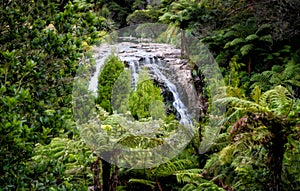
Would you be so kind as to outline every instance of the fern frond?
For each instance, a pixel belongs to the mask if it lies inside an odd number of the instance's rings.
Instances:
[[[224,47],[225,49],[231,46],[235,46],[241,43],[245,42],[246,41],[242,38],[237,38],[235,39],[230,42],[226,43]]]
[[[224,38],[235,37],[237,37],[238,36],[236,31],[230,30],[224,34]]]
[[[259,104],[259,100],[261,96],[262,95],[261,90],[259,86],[255,86],[251,93],[251,97],[253,101],[257,104]]]
[[[208,151],[215,142],[218,136],[220,131],[220,127],[218,126],[210,127],[212,126],[206,126],[205,129],[204,134],[202,139],[203,139],[200,144],[198,152],[200,153],[198,154],[203,154]]]
[[[192,167],[194,165],[192,160],[186,159],[177,159],[179,160],[172,161],[166,162],[168,163],[163,164],[159,167],[157,168],[155,172],[156,176],[163,177],[169,176],[174,174],[174,173],[179,171],[182,170]]]
[[[202,169],[186,169],[188,170],[183,170],[174,172],[174,174],[176,177],[178,183],[189,183],[193,181],[194,179],[198,178],[202,178],[201,172],[202,174]]]
[[[255,74],[251,77],[250,81],[254,82],[250,87],[250,88],[254,88],[255,86],[259,86],[262,90],[266,90],[270,89],[271,85],[270,80],[271,76],[275,73],[272,71],[264,71],[264,72],[256,74]]]
[[[231,163],[232,160],[235,147],[234,145],[228,145],[219,152],[219,160],[220,160],[222,165],[229,163]]]
[[[240,51],[243,56],[244,56],[248,54],[249,54],[249,52],[253,49],[254,45],[252,44],[247,44],[243,46],[240,48]]]
[[[262,105],[269,108],[272,111],[279,115],[286,114],[292,106],[293,104],[293,100],[291,96],[291,93],[284,87],[279,85],[272,89],[266,92],[261,96],[260,103]]]
[[[252,41],[259,38],[256,34],[250,34],[252,35],[248,35],[245,39],[247,42],[250,41]]]
[[[271,29],[271,25],[269,24],[262,24],[258,29],[256,32],[257,36],[258,35],[262,33],[265,33],[266,34],[265,30],[266,31],[267,31]]]
[[[268,111],[267,108],[260,105],[254,102],[242,99],[235,97],[225,97],[227,98],[222,98],[215,101],[218,104],[224,104],[229,103],[229,104],[237,109],[240,109],[242,112],[245,108],[246,110],[244,111]]]
[[[153,189],[155,188],[155,184],[157,184],[153,181],[142,179],[136,179],[132,178],[127,182],[132,183],[138,183],[143,184],[149,186]]]
[[[258,39],[261,41],[267,42],[271,44],[273,43],[273,40],[271,35],[269,34],[267,35],[262,36]]]

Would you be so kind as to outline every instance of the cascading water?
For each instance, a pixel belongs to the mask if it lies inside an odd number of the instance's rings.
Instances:
[[[172,82],[172,77],[174,77],[169,75],[171,74],[168,74],[169,69],[164,66],[159,58],[152,58],[146,57],[145,60],[145,65],[149,70],[149,72],[153,72],[153,74],[155,74],[150,76],[156,77],[158,81],[163,83],[172,94],[174,99],[173,105],[176,110],[180,115],[180,122],[181,124],[189,126],[193,124],[193,122],[190,116],[187,108],[183,103],[180,97],[180,95],[176,86],[174,82]]]
[[[138,79],[137,66],[136,67],[137,62],[135,61],[129,61],[128,63],[131,74],[132,81],[131,84],[131,88],[136,89]]]

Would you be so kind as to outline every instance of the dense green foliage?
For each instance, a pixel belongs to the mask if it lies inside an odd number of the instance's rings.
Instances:
[[[157,118],[164,118],[163,115],[165,111],[163,105],[159,104],[160,103],[164,104],[163,103],[163,97],[159,94],[161,94],[161,92],[160,88],[154,85],[148,74],[146,69],[146,71],[141,71],[139,77],[139,79],[136,91],[132,91],[129,98],[129,109],[131,113],[134,118],[139,119],[150,117]]]
[[[110,113],[112,113],[111,100],[111,96],[114,85],[114,84],[120,75],[123,71],[125,66],[123,62],[119,60],[118,56],[110,55],[112,56],[108,57],[104,64],[103,69],[102,69],[98,79],[98,89],[97,93],[98,93],[96,104],[97,103],[103,108]]]
[[[100,36],[100,31],[103,26],[104,18],[98,17],[92,12],[88,11],[88,3],[80,7],[77,3],[67,5],[63,11],[59,11],[59,3],[48,1],[3,1],[1,5],[0,26],[0,80],[1,86],[0,113],[1,133],[0,146],[0,162],[1,170],[0,187],[4,190],[13,190],[30,189],[36,179],[41,179],[42,174],[36,174],[32,172],[35,166],[27,165],[26,161],[32,156],[35,143],[46,144],[50,143],[52,138],[67,133],[71,138],[74,131],[71,121],[72,82],[78,63],[89,44],[95,43]]]
[[[0,190],[86,190],[93,185],[99,190],[195,190],[300,190],[300,103],[299,99],[300,83],[300,33],[299,19],[300,1],[290,0],[265,1],[223,0],[124,0],[87,0],[55,1],[43,0],[31,1],[27,0],[13,1],[5,0],[0,3],[0,182]],[[139,81],[136,91],[130,91],[130,74],[125,65],[117,56],[111,56],[106,60],[98,79],[97,118],[101,120],[101,124],[94,124],[90,121],[78,130],[73,118],[72,107],[72,83],[82,57],[92,57],[88,53],[93,44],[101,44],[101,38],[111,29],[144,22],[161,22],[170,25],[162,36],[172,42],[184,44],[184,39],[174,35],[178,27],[186,30],[188,34],[193,34],[208,47],[215,57],[224,77],[226,95],[216,95],[217,99],[216,104],[227,103],[226,118],[220,122],[221,130],[207,153],[199,153],[199,146],[203,137],[203,133],[211,131],[206,116],[196,126],[197,132],[192,140],[178,156],[166,163],[153,168],[137,170],[116,167],[108,164],[97,156],[109,138],[131,148],[150,148],[162,144],[156,137],[168,137],[180,126],[173,116],[165,116],[163,100],[160,88],[153,83],[146,74]],[[129,115],[135,118],[134,127],[142,127],[151,120],[155,120],[160,127],[154,138],[127,132],[134,126],[122,123]],[[190,64],[199,98],[204,103],[211,99],[207,94],[206,83],[201,71],[195,64]],[[203,115],[208,115],[208,111],[204,111]],[[181,54],[188,58],[188,54]],[[112,97],[118,93],[119,97]]]

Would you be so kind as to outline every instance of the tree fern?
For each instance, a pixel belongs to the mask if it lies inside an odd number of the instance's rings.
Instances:
[[[300,87],[300,64],[294,64],[293,62],[289,62],[289,63],[285,65],[285,67],[278,65],[274,65],[271,70],[272,71],[265,71],[259,74],[255,74],[251,77],[251,81],[254,82],[251,86],[251,88],[255,87],[256,86],[260,86],[262,90],[266,91],[267,90],[273,88],[278,85],[281,85],[286,87],[289,91],[293,93],[293,87]]]
[[[234,123],[230,131],[230,136],[231,144],[220,151],[219,156],[220,163],[224,165],[228,163],[232,166],[236,166],[236,173],[240,175],[243,180],[237,181],[235,186],[238,188],[247,188],[246,183],[255,182],[253,178],[249,178],[246,174],[249,173],[253,173],[253,176],[259,181],[261,178],[254,171],[252,166],[257,164],[252,161],[261,161],[258,158],[264,150],[267,154],[267,168],[258,168],[264,170],[264,179],[269,180],[269,187],[279,187],[282,160],[285,150],[284,146],[287,141],[286,137],[290,134],[295,132],[291,126],[295,125],[295,119],[291,119],[288,117],[292,111],[295,111],[297,107],[290,91],[286,88],[282,86],[277,86],[263,93],[257,85],[252,93],[252,97],[253,101],[242,99],[235,97],[227,97],[216,100],[217,103],[228,103],[236,111],[229,114],[229,117],[233,117],[237,115],[243,113],[243,116]],[[255,189],[264,189],[264,184],[256,186]],[[238,166],[248,164],[242,168]],[[237,156],[241,157],[242,160],[238,160]],[[214,178],[221,179],[220,175]],[[266,179],[267,175],[271,177],[270,179]],[[242,161],[246,159],[250,159],[247,161]],[[280,165],[278,166],[274,165],[275,163]],[[233,161],[233,155],[235,156]]]

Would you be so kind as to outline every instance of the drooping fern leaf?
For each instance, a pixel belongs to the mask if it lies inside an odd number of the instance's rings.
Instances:
[[[254,47],[254,45],[252,44],[247,44],[243,46],[240,48],[240,51],[243,56],[248,54]]]
[[[135,179],[133,178],[131,179],[127,182],[132,183],[138,183],[146,185],[151,187],[152,189],[155,188],[155,184],[157,184],[153,181],[142,179]]]

